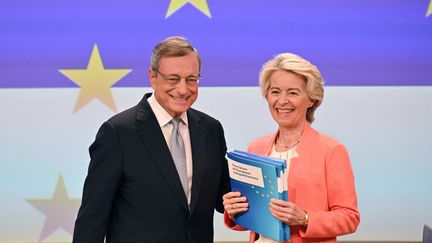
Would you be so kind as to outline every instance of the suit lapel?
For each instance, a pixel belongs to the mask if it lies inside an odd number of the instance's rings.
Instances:
[[[206,162],[205,164],[205,138],[204,133],[200,119],[197,115],[193,110],[188,110],[188,114],[189,128],[191,143],[192,152],[193,172],[192,183],[191,206],[191,214],[195,208],[198,201],[199,195],[201,188],[202,182],[204,179]]]
[[[152,94],[146,94],[142,101],[138,104],[137,111],[137,126],[138,132],[143,142],[148,149],[148,151],[153,161],[159,169],[161,174],[165,179],[170,189],[183,207],[188,210],[187,200],[185,195],[176,169],[161,129],[153,112],[147,100],[147,99]]]

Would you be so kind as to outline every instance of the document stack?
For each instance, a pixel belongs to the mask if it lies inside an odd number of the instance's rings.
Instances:
[[[271,213],[269,209],[270,198],[274,198],[287,201],[288,200],[286,166],[286,161],[282,159],[259,155],[237,150],[227,152],[228,164],[232,191],[237,191],[247,198],[249,207],[247,212],[236,215],[236,224],[278,241],[290,240],[290,231],[289,226],[275,218]]]

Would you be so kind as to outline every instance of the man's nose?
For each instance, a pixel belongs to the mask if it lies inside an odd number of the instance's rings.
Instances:
[[[180,80],[181,81],[177,83],[176,88],[180,93],[186,93],[188,90],[188,86],[186,82],[186,80],[187,79],[183,78]]]

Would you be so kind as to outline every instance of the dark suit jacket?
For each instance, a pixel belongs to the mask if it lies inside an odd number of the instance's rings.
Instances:
[[[213,243],[213,223],[214,209],[223,213],[222,195],[230,190],[227,166],[225,157],[226,145],[222,126],[217,120],[203,113],[193,109],[187,110],[192,151],[193,169],[192,191],[190,209],[173,161],[159,125],[146,99],[152,94],[146,94],[138,105],[116,115],[104,123],[99,130],[95,140],[89,149],[91,159],[86,180],[84,185],[82,203],[76,220],[73,241],[75,243],[100,243],[106,235],[106,242],[138,243],[142,242]]]

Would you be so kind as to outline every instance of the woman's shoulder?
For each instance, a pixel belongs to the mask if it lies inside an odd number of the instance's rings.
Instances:
[[[309,135],[309,139],[312,139],[317,141],[320,146],[329,147],[327,148],[332,148],[340,146],[344,147],[344,146],[340,141],[333,137],[327,134],[310,127],[310,131],[307,134]]]
[[[250,144],[261,144],[267,142],[268,142],[273,139],[274,135],[275,134],[269,134],[264,136],[263,136],[255,139],[250,142]]]
[[[268,147],[269,144],[273,144],[272,143],[275,137],[275,136],[274,132],[273,134],[269,134],[255,139],[250,142],[248,147],[248,151],[254,153],[262,154],[266,154]]]

